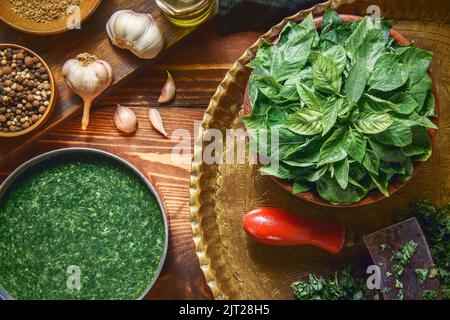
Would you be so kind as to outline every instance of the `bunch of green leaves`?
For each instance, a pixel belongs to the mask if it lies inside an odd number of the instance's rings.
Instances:
[[[302,300],[361,300],[367,296],[367,288],[364,279],[357,275],[352,267],[348,267],[340,272],[335,272],[333,276],[322,277],[311,274],[310,273],[308,281],[301,281],[293,283],[292,286],[293,291],[297,299]]]
[[[365,197],[369,191],[377,188],[388,197],[388,185],[395,176],[407,180],[413,172],[413,161],[424,161],[431,156],[431,143],[427,129],[436,127],[429,118],[435,115],[434,97],[431,89],[432,83],[427,71],[432,58],[432,53],[412,46],[398,46],[389,35],[391,22],[366,17],[359,21],[344,23],[335,11],[330,8],[324,14],[322,29],[317,31],[311,14],[300,24],[288,23],[281,33],[277,45],[263,41],[255,58],[249,65],[253,70],[250,78],[249,93],[252,114],[243,118],[246,127],[253,138],[266,137],[275,129],[278,134],[278,149],[258,147],[257,153],[280,163],[278,168],[268,165],[261,168],[262,172],[284,179],[294,181],[294,193],[316,190],[323,199],[335,204],[348,204],[356,202]]]

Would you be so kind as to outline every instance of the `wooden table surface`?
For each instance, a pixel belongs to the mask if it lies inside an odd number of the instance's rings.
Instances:
[[[164,33],[165,41],[165,47],[158,57],[163,56],[181,41],[193,32],[193,28],[180,29],[174,26],[165,18],[155,1],[141,0],[108,0],[101,3],[93,15],[82,24],[80,30],[72,30],[55,36],[43,37],[22,33],[9,27],[4,24],[0,24],[0,43],[12,43],[22,45],[34,51],[44,59],[52,70],[57,88],[57,101],[58,107],[54,110],[46,127],[32,134],[5,140],[0,143],[0,161],[9,161],[8,158],[14,158],[31,144],[41,139],[52,129],[60,125],[67,119],[77,113],[82,107],[82,101],[79,97],[72,95],[62,75],[62,67],[64,62],[82,52],[89,52],[110,63],[113,69],[113,81],[107,92],[111,92],[135,73],[145,62],[132,54],[127,50],[120,49],[112,45],[107,35],[105,25],[112,13],[123,8],[132,9],[138,12],[150,12]],[[0,2],[10,2],[4,0]]]
[[[81,115],[67,120],[40,139],[12,162],[8,163],[0,163],[0,180],[4,179],[13,169],[29,158],[47,151],[67,147],[90,147],[112,152],[128,160],[153,181],[160,193],[169,218],[170,228],[170,243],[168,256],[163,272],[148,298],[153,299],[211,299],[212,295],[205,281],[195,254],[189,221],[189,197],[188,190],[190,170],[190,160],[188,156],[181,164],[173,161],[171,157],[171,150],[179,142],[164,138],[151,127],[148,118],[148,107],[157,107],[160,111],[169,135],[176,129],[184,129],[193,134],[195,121],[201,121],[204,111],[222,79],[238,57],[256,40],[259,34],[254,32],[248,32],[225,36],[219,35],[214,25],[210,23],[196,32],[190,39],[156,64],[144,67],[139,75],[98,102],[93,109],[90,126],[86,132],[81,131]],[[136,134],[131,136],[122,134],[114,127],[113,116],[117,103],[132,107],[138,116],[139,128]],[[175,100],[166,106],[158,106],[157,99],[164,83],[166,70],[170,70],[177,84],[177,95]]]

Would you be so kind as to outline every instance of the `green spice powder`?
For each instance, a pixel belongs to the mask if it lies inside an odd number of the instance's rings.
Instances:
[[[165,234],[164,224],[157,201],[138,177],[119,164],[84,157],[60,161],[51,160],[53,164],[49,166],[49,161],[13,185],[10,193],[4,196],[0,204],[0,282],[15,299],[137,299],[142,295],[154,277],[163,254]],[[76,273],[72,266],[79,267],[81,288],[77,289]]]

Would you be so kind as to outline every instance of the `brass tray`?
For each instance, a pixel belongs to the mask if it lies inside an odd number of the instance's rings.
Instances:
[[[287,21],[299,22],[311,12],[318,16],[331,4],[341,13],[365,15],[369,6],[377,5],[381,9],[381,17],[394,20],[394,28],[407,38],[415,41],[417,46],[434,52],[434,59],[431,68],[439,100],[439,129],[431,159],[424,164],[420,172],[401,190],[389,198],[361,208],[326,208],[304,202],[289,194],[268,177],[258,175],[257,166],[249,164],[235,165],[208,165],[199,161],[197,156],[203,150],[196,146],[190,185],[190,205],[193,236],[200,264],[210,287],[216,299],[293,299],[290,284],[311,272],[325,273],[338,269],[345,262],[358,264],[368,257],[361,242],[346,246],[337,257],[309,247],[276,248],[257,244],[247,238],[242,228],[242,216],[254,207],[270,205],[301,213],[305,217],[313,219],[337,218],[344,222],[349,232],[358,236],[373,232],[391,224],[396,220],[396,214],[405,210],[418,199],[427,199],[439,204],[448,203],[450,198],[450,114],[447,107],[450,101],[450,2],[446,0],[393,0],[389,1],[375,0],[337,0],[323,3],[288,17],[261,37],[274,41]],[[241,119],[243,98],[250,71],[245,66],[255,55],[261,39],[250,47],[227,74],[211,101],[203,120],[203,127],[223,130],[242,126]]]

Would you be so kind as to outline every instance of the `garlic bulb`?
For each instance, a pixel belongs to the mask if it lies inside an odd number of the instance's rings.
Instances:
[[[101,94],[112,82],[113,74],[112,67],[106,61],[100,60],[95,56],[87,53],[77,55],[76,59],[69,59],[64,65],[62,69],[62,73],[70,89],[82,98],[84,103],[84,107],[82,123],[82,129],[86,130],[89,123],[89,116],[90,110],[93,100]]]
[[[159,52],[164,48],[164,38],[156,22],[150,14],[143,13],[139,13],[129,10],[119,10],[112,15],[108,21],[106,27],[108,35],[113,44],[121,48],[129,50],[139,57],[145,59],[151,59],[156,57]]]
[[[135,114],[130,108],[119,105],[118,104],[114,117],[114,121],[116,125],[117,128],[123,132],[130,134],[135,132],[137,129],[137,122],[138,124],[137,118]]]

